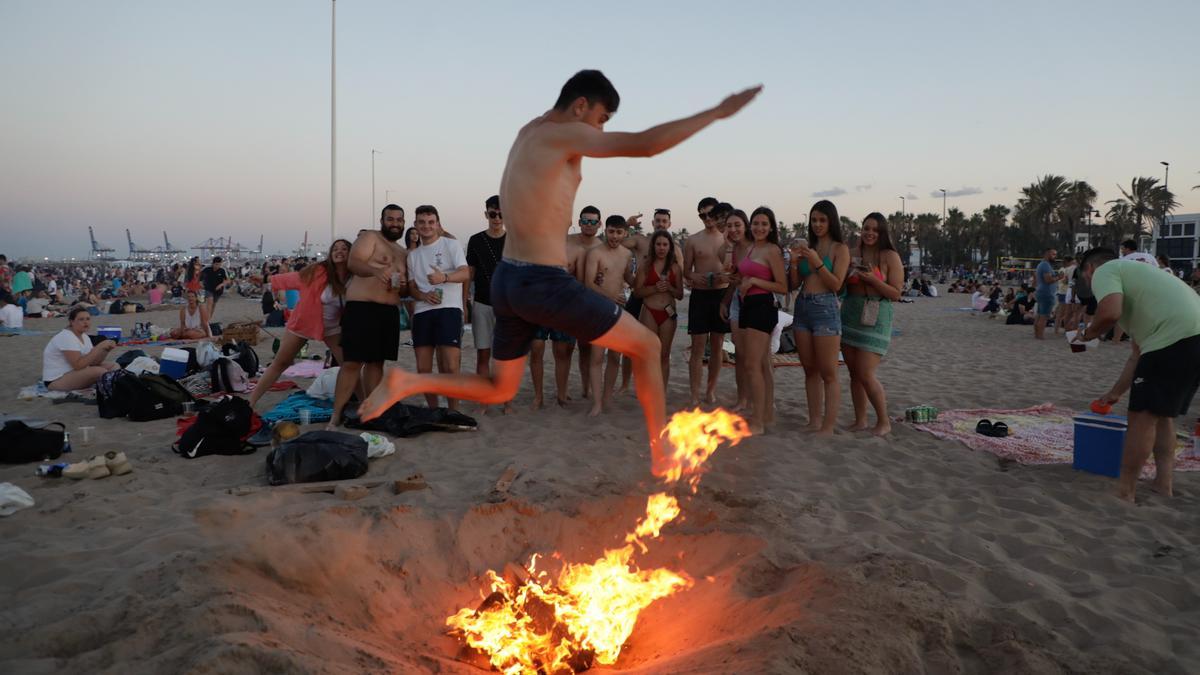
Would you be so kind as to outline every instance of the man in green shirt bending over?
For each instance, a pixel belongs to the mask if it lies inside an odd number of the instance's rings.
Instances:
[[[1128,421],[1118,492],[1118,497],[1133,502],[1140,469],[1153,450],[1158,473],[1151,489],[1167,496],[1171,495],[1176,441],[1174,418],[1186,413],[1200,383],[1200,296],[1172,274],[1141,262],[1118,259],[1114,251],[1097,247],[1086,253],[1080,262],[1099,304],[1093,322],[1076,340],[1087,341],[1102,335],[1118,322],[1133,341],[1132,353],[1116,383],[1100,400],[1113,404],[1129,389]]]

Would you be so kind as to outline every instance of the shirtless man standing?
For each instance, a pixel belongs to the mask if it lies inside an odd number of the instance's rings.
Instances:
[[[651,157],[672,148],[714,122],[734,115],[758,95],[761,85],[728,97],[719,105],[692,116],[638,132],[605,133],[603,127],[618,107],[620,97],[608,79],[596,69],[576,73],[564,86],[553,108],[521,128],[509,153],[501,183],[500,196],[507,212],[509,232],[504,258],[493,277],[492,298],[497,321],[493,345],[494,368],[490,379],[468,374],[413,374],[394,367],[359,409],[364,419],[376,417],[407,396],[425,392],[495,404],[511,399],[520,385],[530,344],[539,325],[569,333],[598,346],[633,356],[638,398],[642,406],[650,442],[653,474],[662,476],[672,467],[662,436],[666,420],[660,361],[661,345],[656,335],[610,300],[584,287],[566,271],[566,225],[580,181],[582,157]]]
[[[700,406],[700,386],[706,338],[709,343],[710,356],[704,403],[715,403],[717,385],[721,366],[724,335],[730,331],[729,324],[721,318],[720,307],[728,285],[728,277],[724,270],[722,254],[726,242],[714,213],[720,203],[714,198],[706,197],[698,204],[698,214],[705,227],[703,231],[689,237],[684,247],[684,276],[691,288],[688,315],[688,331],[691,338],[691,351],[689,363],[690,407]]]
[[[382,381],[384,361],[397,359],[400,319],[398,305],[401,297],[407,294],[407,276],[406,251],[396,243],[403,236],[405,220],[403,208],[390,203],[381,213],[381,230],[361,230],[352,247],[347,266],[353,276],[347,286],[345,306],[341,320],[344,360],[338,373],[330,429],[340,425],[344,408],[362,378],[363,391],[372,392]],[[375,413],[386,412],[386,408]]]
[[[585,271],[586,287],[597,292],[621,306],[625,306],[624,286],[632,283],[632,252],[621,245],[629,229],[625,219],[618,215],[611,215],[606,219],[604,245],[590,250],[587,254]],[[620,355],[614,349],[608,349],[607,365],[603,366],[605,349],[597,348],[591,355],[591,365],[594,376],[591,383],[593,404],[588,416],[598,416],[610,402],[620,366]]]
[[[594,206],[589,205],[584,207],[580,212],[578,222],[581,231],[567,236],[568,245],[578,246],[581,250],[581,259],[575,277],[586,286],[583,275],[583,267],[586,256],[589,251],[603,244],[601,240],[596,237],[601,221],[601,212]],[[579,366],[584,399],[590,398],[590,368],[591,346],[589,342],[580,339],[579,344]]]

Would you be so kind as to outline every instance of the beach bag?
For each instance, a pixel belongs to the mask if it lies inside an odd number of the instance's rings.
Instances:
[[[94,387],[98,406],[98,413],[101,418],[109,419],[127,416],[129,410],[127,397],[117,395],[117,382],[127,378],[136,378],[137,376],[125,370],[113,370],[102,375]]]
[[[147,355],[143,350],[135,349],[124,353],[115,359],[116,364],[122,368],[127,368],[133,361],[139,357],[146,357]]]
[[[128,411],[126,417],[132,421],[148,421],[177,416],[183,412],[183,402],[194,400],[189,393],[171,379],[161,375],[147,373],[140,376],[132,376],[117,379],[114,384],[114,397],[117,401],[118,406],[123,406]]]
[[[328,400],[332,400],[335,394],[337,378],[340,371],[340,367],[333,367],[323,370],[314,380],[306,391],[307,395],[313,398]]]
[[[181,425],[181,434],[171,450],[185,458],[194,458],[206,455],[231,455],[252,454],[257,449],[246,442],[263,424],[246,400],[235,396],[228,396],[221,399],[194,417],[189,425]]]
[[[259,360],[254,348],[245,342],[239,341],[225,344],[222,349],[223,355],[233,360],[240,365],[247,376],[252,377],[257,376],[259,369]]]
[[[204,369],[209,368],[214,361],[221,357],[221,352],[212,342],[202,342],[196,349],[196,360],[198,369]]]
[[[881,302],[879,298],[865,297],[863,307],[860,316],[860,325],[864,327],[873,327],[877,325]]]
[[[42,428],[34,428],[18,420],[8,420],[0,430],[0,463],[9,464],[25,463],[58,458],[62,453],[65,442],[65,426],[60,423],[51,423]],[[57,431],[48,427],[58,427]]]
[[[112,302],[108,310],[109,314],[115,315],[116,314],[124,314],[124,302],[120,300],[115,300],[117,301]]]
[[[153,359],[147,356],[142,356],[135,359],[125,367],[125,370],[135,375],[140,375],[146,373],[159,374],[160,370],[160,364]]]
[[[266,315],[265,324],[266,327],[284,327],[286,324],[283,311],[281,310],[274,310]]]
[[[221,357],[212,363],[209,368],[211,383],[211,392],[216,393],[243,393],[249,389],[249,383],[245,372],[237,362],[225,357]]]
[[[783,354],[796,353],[796,348],[793,331],[785,330],[780,334],[779,347],[776,353]]]
[[[270,452],[266,460],[268,478],[271,485],[352,479],[364,475],[368,468],[368,442],[359,436],[323,430],[309,432],[284,443]]]
[[[201,370],[199,363],[196,349],[191,347],[185,347],[181,349],[188,354],[188,359],[187,364],[185,368],[186,374],[191,375]]]

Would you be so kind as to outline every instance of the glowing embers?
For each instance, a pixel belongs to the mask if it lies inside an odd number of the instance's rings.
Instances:
[[[632,561],[636,547],[644,554],[647,550],[645,540],[657,538],[662,528],[681,514],[677,498],[658,492],[647,499],[646,514],[625,537],[626,546],[605,551],[602,557],[591,563],[563,563],[556,574],[537,569],[538,555],[524,568],[509,567],[504,577],[489,569],[490,592],[477,608],[463,608],[447,619],[447,625],[464,643],[486,655],[492,666],[509,675],[532,673],[562,674],[585,671],[595,663],[609,665],[615,663],[642,610],[655,601],[693,585],[689,576],[661,568],[641,571]],[[675,414],[664,432],[669,441],[670,468],[664,479],[671,484],[688,475],[690,488],[695,492],[701,466],[724,441],[735,445],[750,434],[744,419],[720,409],[709,413],[697,410]]]

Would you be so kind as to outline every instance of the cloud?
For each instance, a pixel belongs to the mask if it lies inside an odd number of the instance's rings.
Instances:
[[[911,192],[910,192],[905,196],[906,200],[911,201],[919,200],[918,196]]]
[[[1008,187],[993,187],[994,192],[1004,192],[1008,191]]]
[[[916,188],[919,186],[912,184],[907,184],[906,187],[909,188]]]
[[[983,192],[981,188],[977,187],[963,187],[956,190],[947,190],[946,195],[948,197],[959,197],[971,195],[980,194]],[[942,194],[941,190],[935,190],[930,193],[930,196],[936,198],[941,198]]]
[[[841,196],[847,193],[847,191],[839,187],[835,187],[825,190],[819,191],[812,193],[812,197],[817,198],[825,198]]]
[[[871,190],[872,186],[871,184],[867,184],[863,185],[855,185],[854,188],[856,192],[863,192]]]

